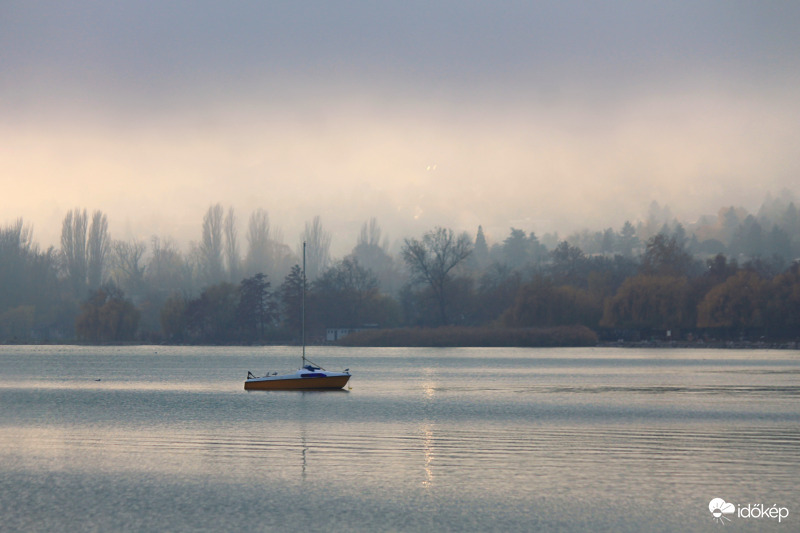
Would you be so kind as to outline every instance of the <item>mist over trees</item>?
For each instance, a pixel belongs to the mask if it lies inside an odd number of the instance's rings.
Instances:
[[[506,235],[488,236],[482,226],[466,232],[440,227],[400,239],[402,246],[395,256],[376,217],[364,222],[357,236],[332,235],[318,216],[307,222],[296,243],[284,244],[282,234],[262,208],[243,216],[230,207],[212,203],[196,227],[198,240],[184,249],[168,236],[154,236],[148,240],[113,240],[106,213],[79,208],[66,212],[62,221],[60,245],[43,251],[34,241],[32,228],[19,218],[0,228],[0,342],[83,342],[250,343],[295,342],[299,339],[303,273],[300,266],[302,242],[307,242],[307,330],[310,340],[324,340],[326,328],[459,326],[473,328],[537,328],[581,325],[596,331],[602,339],[739,340],[800,340],[800,216],[791,193],[767,198],[756,214],[731,205],[691,223],[677,220],[666,206],[653,202],[644,221],[626,221],[621,227],[579,231],[564,237],[510,227]],[[343,258],[330,257],[332,239],[352,239],[356,246]]]

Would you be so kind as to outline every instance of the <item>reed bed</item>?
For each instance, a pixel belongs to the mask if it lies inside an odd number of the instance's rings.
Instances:
[[[337,344],[344,346],[395,347],[571,347],[594,346],[598,343],[597,333],[584,326],[568,326],[533,328],[504,328],[447,326],[435,328],[408,328],[365,330],[353,333],[339,340]]]

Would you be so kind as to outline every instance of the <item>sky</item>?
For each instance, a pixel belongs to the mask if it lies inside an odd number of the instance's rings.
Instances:
[[[680,2],[576,1],[262,1],[5,1],[0,2],[0,225],[23,217],[40,246],[57,245],[64,213],[75,207],[106,212],[112,238],[148,240],[153,234],[183,243],[200,240],[202,217],[212,203],[235,208],[242,240],[251,211],[262,207],[287,244],[294,248],[305,224],[318,214],[332,237],[332,252],[341,257],[354,247],[361,225],[374,216],[390,241],[421,234],[437,225],[474,233],[481,224],[492,242],[503,241],[512,226],[539,234],[622,226],[625,221],[642,219],[654,199],[687,222],[731,204],[755,211],[767,194],[800,193],[800,3],[725,0]]]

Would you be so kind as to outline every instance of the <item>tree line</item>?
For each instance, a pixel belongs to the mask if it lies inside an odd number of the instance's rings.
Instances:
[[[455,326],[478,328],[532,328],[583,325],[607,339],[639,338],[792,339],[800,337],[800,268],[794,259],[800,256],[800,218],[790,195],[767,200],[756,215],[731,207],[686,227],[654,202],[645,221],[625,223],[619,230],[583,231],[561,238],[556,234],[535,235],[513,227],[505,239],[490,244],[481,227],[473,234],[436,226],[418,237],[407,237],[394,255],[375,218],[364,223],[350,254],[339,260],[330,256],[331,236],[318,217],[307,223],[294,251],[284,243],[280,231],[271,228],[267,211],[255,210],[246,221],[243,240],[235,210],[210,205],[200,224],[199,240],[182,252],[173,240],[154,237],[147,242],[112,240],[105,213],[74,208],[63,217],[60,246],[40,249],[22,218],[0,229],[0,342],[93,342],[240,343],[296,342],[299,337],[303,277],[307,279],[307,330],[311,340],[323,339],[325,328],[370,326],[384,328]],[[307,242],[306,273],[299,267],[300,243]]]

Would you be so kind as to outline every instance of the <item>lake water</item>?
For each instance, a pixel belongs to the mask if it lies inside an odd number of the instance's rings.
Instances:
[[[242,385],[247,372],[292,370],[298,365],[298,348],[108,347],[0,347],[0,531],[720,531],[708,503],[718,496],[738,508],[720,519],[733,531],[799,531],[800,520],[800,351],[625,349],[364,349],[310,347],[309,357],[329,369],[351,368],[350,389],[336,392],[245,392]],[[788,510],[788,518],[748,517],[760,505]]]

